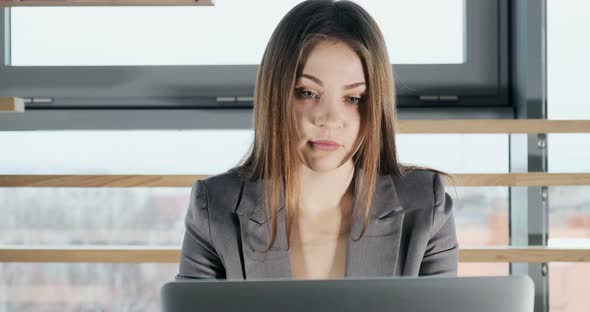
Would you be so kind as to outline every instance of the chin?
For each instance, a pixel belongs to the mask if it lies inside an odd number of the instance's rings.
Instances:
[[[312,170],[316,172],[329,172],[336,169],[340,167],[341,165],[342,160],[338,159],[312,159],[307,161],[306,161],[305,165]]]

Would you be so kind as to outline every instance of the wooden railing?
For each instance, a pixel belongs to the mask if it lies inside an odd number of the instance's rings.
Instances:
[[[153,262],[160,263],[177,263],[179,259],[179,250],[175,248],[116,246],[99,247],[95,246],[74,246],[64,247],[28,247],[0,246],[0,262],[102,262],[135,263]],[[398,123],[398,133],[562,133],[590,133],[590,120],[567,121],[563,120],[403,120]],[[190,187],[195,180],[207,178],[207,175],[2,175],[0,179],[0,187]],[[590,248],[581,249],[544,247],[510,247],[462,248],[459,253],[460,262],[590,262]],[[590,173],[530,173],[475,174],[454,174],[454,186],[506,186],[511,187],[581,185],[590,185]]]
[[[207,178],[207,175],[0,175],[0,187],[191,187],[194,181]],[[542,186],[585,185],[590,185],[590,173],[507,173],[503,174],[453,174],[454,181],[453,186],[507,186],[511,187]]]
[[[530,133],[590,133],[590,120],[556,120],[534,119],[482,119],[480,120],[400,120],[398,123],[398,132],[408,134],[445,134],[454,133],[469,134],[500,133],[507,134]]]
[[[180,258],[180,252],[177,248],[167,247],[97,246],[42,247],[11,247],[5,246],[0,248],[0,262],[61,262],[114,263],[178,263]],[[517,262],[590,262],[590,249],[553,248],[545,247],[491,247],[487,248],[464,248],[459,250],[459,262],[494,262],[498,263]]]

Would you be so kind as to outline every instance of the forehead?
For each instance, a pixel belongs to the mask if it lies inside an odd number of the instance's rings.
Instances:
[[[354,50],[344,43],[331,41],[321,41],[311,49],[303,68],[302,73],[309,74],[317,77],[327,83],[331,83],[345,84],[364,81],[364,71],[361,59]]]

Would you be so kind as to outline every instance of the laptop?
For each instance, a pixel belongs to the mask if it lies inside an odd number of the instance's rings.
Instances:
[[[323,280],[183,280],[169,282],[163,286],[161,290],[163,312],[213,311],[224,312],[289,312],[293,311],[304,312],[356,312],[363,311],[378,312],[382,311],[413,312],[533,312],[534,300],[534,285],[530,277],[525,275],[478,277],[436,277],[432,276],[414,277],[370,278],[354,278]]]

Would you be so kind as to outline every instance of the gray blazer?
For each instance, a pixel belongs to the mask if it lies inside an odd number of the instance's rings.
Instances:
[[[452,199],[446,192],[440,175],[431,171],[417,170],[403,176],[379,175],[368,227],[362,239],[354,242],[362,227],[362,220],[356,220],[351,229],[351,237],[348,241],[345,268],[345,277],[439,275],[456,276],[458,264],[458,245],[452,207]],[[279,208],[276,244],[267,252],[262,252],[269,238],[268,217],[261,204],[262,196],[262,183],[246,181],[231,171],[194,182],[185,223],[186,229],[182,246],[179,271],[175,279],[192,278],[245,279],[278,278],[291,278],[291,267],[286,238],[284,204]]]

